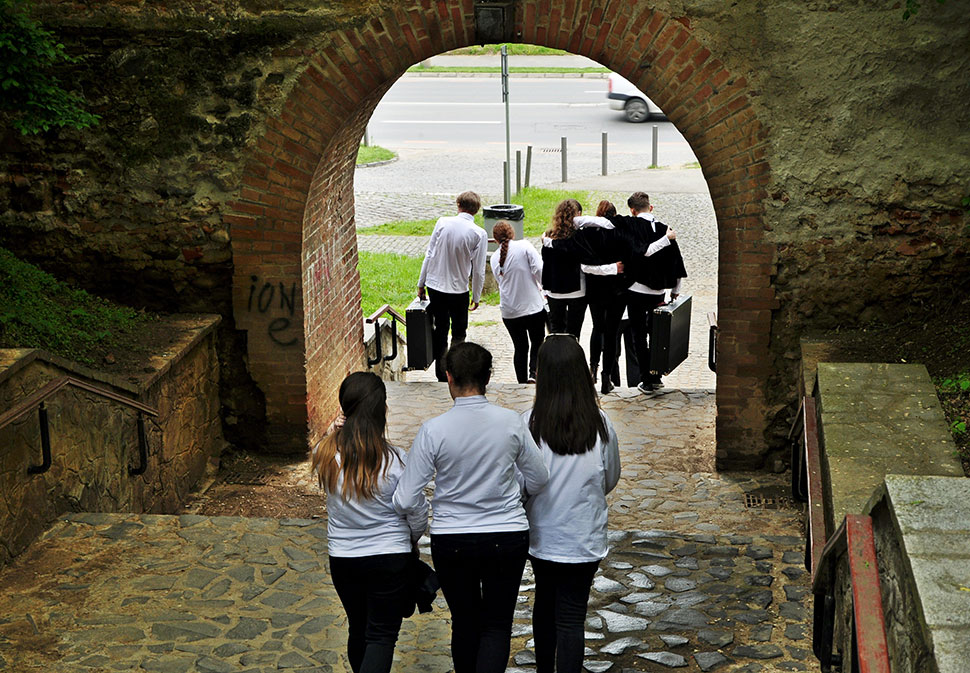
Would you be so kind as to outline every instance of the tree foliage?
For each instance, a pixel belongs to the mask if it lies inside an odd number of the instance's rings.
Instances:
[[[100,118],[84,109],[85,100],[79,95],[65,90],[50,71],[56,63],[74,61],[52,34],[30,17],[27,0],[0,0],[0,109],[13,113],[13,126],[26,135],[61,127],[80,129],[93,126]]]

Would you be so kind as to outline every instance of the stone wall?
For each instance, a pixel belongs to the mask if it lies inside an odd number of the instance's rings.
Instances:
[[[264,410],[272,444],[305,450],[307,429],[324,428],[337,413],[330,392],[345,374],[363,364],[353,219],[353,155],[369,116],[385,91],[410,64],[474,41],[473,1],[259,0],[244,3],[111,1],[81,6],[39,0],[37,12],[81,61],[64,69],[63,78],[85,93],[104,120],[98,128],[25,140],[8,132],[0,141],[0,242],[40,265],[106,295],[155,308],[219,312],[225,319],[224,373],[235,385],[224,389],[240,444],[258,435]],[[794,410],[799,335],[806,330],[901,317],[919,322],[969,290],[967,217],[960,206],[970,165],[970,52],[970,27],[957,3],[928,3],[907,23],[893,3],[772,1],[718,4],[699,0],[675,1],[519,0],[515,9],[518,39],[590,56],[633,80],[661,105],[691,143],[708,180],[719,224],[718,465],[722,467],[758,467],[782,442]]]
[[[141,476],[130,476],[127,469],[138,465],[139,456],[136,411],[88,391],[72,387],[63,388],[45,401],[49,417],[52,465],[46,474],[28,475],[27,466],[41,464],[40,428],[37,411],[0,430],[0,565],[21,551],[58,516],[66,511],[176,513],[224,446],[219,399],[219,369],[215,342],[218,317],[181,318],[185,330],[182,340],[172,351],[152,358],[152,374],[125,380],[95,372],[37,350],[0,350],[0,409],[6,412],[50,381],[69,375],[91,381],[157,409],[158,417],[145,416],[148,444],[148,468]]]

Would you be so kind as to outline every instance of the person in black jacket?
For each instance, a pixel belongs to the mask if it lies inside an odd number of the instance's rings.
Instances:
[[[671,298],[675,299],[680,292],[681,281],[687,275],[676,239],[676,233],[654,217],[648,194],[636,191],[627,200],[632,215],[608,218],[614,228],[583,228],[582,235],[563,240],[554,240],[548,243],[553,250],[571,255],[579,263],[601,263],[604,258],[618,258],[622,261],[624,272],[632,282],[625,294],[627,308],[642,379],[637,387],[641,392],[652,394],[664,386],[660,374],[650,374],[649,328],[653,309],[664,303],[666,291],[671,289]]]
[[[542,285],[549,304],[549,329],[551,333],[569,333],[579,338],[586,311],[585,280],[580,264],[573,255],[551,248],[544,247],[541,252],[543,264],[542,275]],[[574,217],[582,214],[581,205],[574,199],[565,199],[556,206],[550,229],[546,231],[545,236],[554,240],[565,240],[571,238],[576,230],[573,221]]]

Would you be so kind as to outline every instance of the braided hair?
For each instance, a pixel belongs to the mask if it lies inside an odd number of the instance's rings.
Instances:
[[[514,231],[511,225],[508,221],[503,220],[496,223],[493,228],[493,237],[496,242],[500,244],[499,271],[499,275],[504,275],[504,265],[508,254],[509,241],[514,239]]]

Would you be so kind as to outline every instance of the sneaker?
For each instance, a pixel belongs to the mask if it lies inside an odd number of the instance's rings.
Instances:
[[[651,383],[646,382],[642,382],[638,384],[637,388],[641,393],[649,395],[653,395],[655,393],[655,389]]]
[[[527,381],[527,384],[536,384],[536,379],[533,377],[529,377]]]

